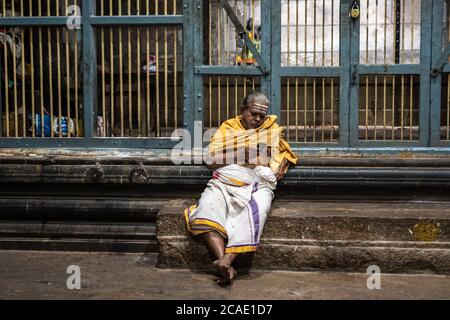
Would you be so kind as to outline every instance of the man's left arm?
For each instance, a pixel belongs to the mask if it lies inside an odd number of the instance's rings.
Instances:
[[[277,181],[280,181],[284,176],[288,169],[290,165],[290,162],[285,158],[284,158],[281,163],[275,175],[277,179]]]

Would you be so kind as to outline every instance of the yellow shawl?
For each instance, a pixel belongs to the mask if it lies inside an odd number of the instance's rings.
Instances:
[[[212,138],[209,147],[209,153],[212,154],[219,152],[224,152],[228,150],[234,150],[245,147],[255,146],[261,143],[265,144],[273,149],[272,153],[272,157],[268,163],[273,172],[276,172],[283,159],[287,159],[294,166],[297,162],[297,157],[288,144],[283,138],[282,129],[276,122],[278,116],[272,115],[268,115],[261,127],[254,129],[245,129],[241,123],[242,116],[238,116],[234,118],[227,120],[221,125],[216,133]]]

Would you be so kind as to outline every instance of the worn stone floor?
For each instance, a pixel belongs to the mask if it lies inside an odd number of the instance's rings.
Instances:
[[[163,270],[155,268],[156,254],[129,254],[21,251],[0,251],[0,299],[219,299],[367,299],[450,299],[450,275],[412,274],[381,274],[381,288],[370,290],[366,286],[368,275],[361,273],[327,272],[292,272],[255,270],[246,275],[241,275],[231,286],[224,288],[217,286],[213,280],[217,278],[212,274],[189,270]],[[67,273],[67,268],[72,265],[80,267],[81,289],[68,290],[67,280],[72,274]]]

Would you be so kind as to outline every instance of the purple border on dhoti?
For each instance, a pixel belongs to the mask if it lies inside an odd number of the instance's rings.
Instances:
[[[250,202],[249,202],[252,213],[253,220],[254,224],[254,239],[255,245],[258,241],[259,229],[260,220],[259,222],[259,209],[257,204],[255,200],[252,195]]]

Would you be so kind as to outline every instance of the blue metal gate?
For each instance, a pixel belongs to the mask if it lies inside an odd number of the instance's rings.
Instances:
[[[170,94],[164,86],[165,110],[157,117],[162,123],[165,116],[166,128],[185,128],[194,136],[194,131],[217,127],[224,119],[237,113],[241,97],[250,90],[259,89],[271,96],[271,111],[287,129],[287,138],[294,147],[304,150],[360,150],[386,152],[407,150],[429,152],[449,152],[450,104],[448,56],[448,8],[446,0],[340,0],[308,0],[272,1],[268,0],[210,1],[196,0],[174,1],[173,12],[167,13],[167,0],[152,14],[148,9],[148,1],[137,1],[137,14],[104,13],[104,1],[83,1],[80,32],[82,59],[82,110],[80,117],[83,121],[82,135],[74,137],[46,137],[21,133],[17,128],[9,135],[1,134],[0,143],[1,148],[35,148],[52,147],[93,149],[100,148],[134,148],[167,149],[179,142],[168,135],[154,134],[124,137],[122,120],[122,135],[99,135],[96,129],[99,114],[106,122],[107,99],[105,80],[105,33],[113,34],[112,27],[123,28],[134,27],[144,35],[149,26],[178,27],[182,33],[182,84],[175,78],[172,88],[179,88],[181,98],[172,100],[176,107],[168,105]],[[1,17],[0,28],[24,27],[28,28],[65,27],[71,15],[35,16],[30,15]],[[131,108],[140,110],[141,98],[130,94],[130,128],[141,123],[131,121]],[[4,106],[6,94],[14,100],[14,90],[1,85],[2,114],[11,106]],[[155,85],[139,72],[139,60],[137,69],[138,89]],[[255,23],[260,23],[260,51],[247,49],[256,43]],[[245,49],[256,59],[248,63],[236,64]],[[139,43],[137,54],[148,55]],[[248,18],[253,18],[253,26],[245,28]],[[115,91],[113,84],[109,92],[113,103]],[[167,71],[160,74],[167,86]],[[0,132],[4,132],[5,122],[0,119]],[[173,123],[166,119],[175,112]],[[137,45],[128,37],[128,46]],[[130,0],[122,3],[130,8]],[[148,102],[148,110],[156,104]],[[3,80],[8,73],[2,69]],[[360,12],[352,17],[352,10]],[[100,74],[97,69],[98,64],[102,66]],[[115,46],[111,35],[111,48]],[[178,127],[177,116],[182,120]]]

